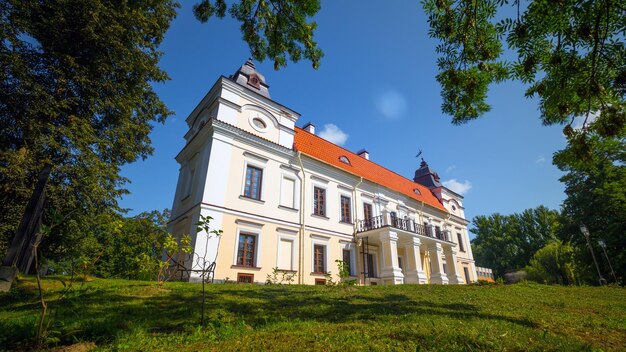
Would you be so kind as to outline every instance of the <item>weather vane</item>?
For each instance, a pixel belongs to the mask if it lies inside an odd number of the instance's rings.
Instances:
[[[416,158],[419,158],[422,153],[422,151],[420,148],[419,151],[417,155],[416,154]]]

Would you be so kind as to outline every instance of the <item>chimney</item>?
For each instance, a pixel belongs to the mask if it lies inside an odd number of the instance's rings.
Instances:
[[[361,157],[366,158],[364,159],[369,160],[369,152],[367,150],[363,149],[361,149],[361,150],[357,152],[357,156],[358,155]]]
[[[309,122],[302,128],[306,131],[312,134],[315,134],[315,126],[310,122]]]

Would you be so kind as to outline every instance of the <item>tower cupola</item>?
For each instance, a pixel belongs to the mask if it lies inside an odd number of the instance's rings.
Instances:
[[[435,188],[442,187],[439,176],[435,171],[430,168],[426,161],[422,157],[422,160],[420,164],[420,168],[415,171],[414,182],[418,183],[432,189]]]
[[[265,77],[260,73],[256,70],[255,65],[250,57],[231,77],[234,81],[241,85],[246,87],[262,95],[265,97],[270,98],[269,89],[269,85],[266,84]]]

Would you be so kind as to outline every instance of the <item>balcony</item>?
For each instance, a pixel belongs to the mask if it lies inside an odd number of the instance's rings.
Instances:
[[[444,241],[451,242],[451,234],[449,230],[442,230],[431,225],[425,225],[419,224],[410,219],[403,219],[388,215],[387,213],[382,215],[376,216],[369,219],[357,221],[357,233],[359,233],[386,227],[390,227],[413,233],[422,236],[437,239]]]

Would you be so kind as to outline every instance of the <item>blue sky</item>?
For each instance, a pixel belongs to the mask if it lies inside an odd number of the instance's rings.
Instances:
[[[562,173],[551,164],[552,154],[566,145],[559,126],[541,126],[537,101],[524,98],[522,84],[508,83],[492,86],[489,98],[493,110],[481,118],[461,126],[452,125],[449,117],[441,113],[440,89],[435,79],[437,71],[435,49],[436,42],[427,36],[428,26],[418,1],[396,1],[384,7],[380,1],[344,1],[322,1],[322,9],[315,18],[318,24],[316,38],[325,55],[317,71],[306,60],[274,72],[272,62],[256,63],[257,69],[265,75],[273,99],[300,113],[299,127],[310,120],[322,132],[354,151],[366,147],[372,160],[411,179],[419,163],[416,154],[420,148],[426,160],[452,188],[464,193],[467,219],[483,214],[517,212],[542,204],[557,210],[564,198],[563,186],[558,180]],[[132,192],[121,200],[122,207],[131,209],[130,214],[157,209],[171,208],[178,175],[178,165],[174,158],[184,144],[183,136],[187,129],[184,120],[219,77],[231,74],[249,58],[248,46],[242,40],[238,24],[229,19],[213,20],[201,25],[193,16],[190,2],[185,2],[167,34],[161,49],[164,53],[160,66],[172,77],[170,81],[155,86],[160,97],[174,113],[165,124],[156,126],[151,136],[155,150],[153,156],[122,168],[122,174],[133,182],[126,187]]]

